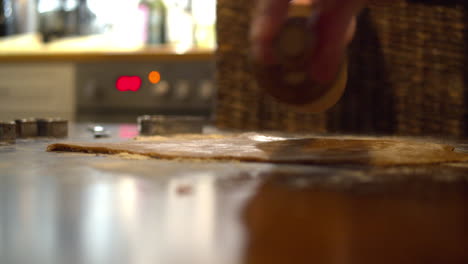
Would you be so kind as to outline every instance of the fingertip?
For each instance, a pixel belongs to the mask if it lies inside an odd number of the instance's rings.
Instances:
[[[316,47],[312,58],[311,69],[311,76],[317,83],[326,84],[332,82],[336,77],[345,58],[347,46],[351,41],[353,37],[355,29],[355,17],[339,10],[333,10],[335,11],[320,15],[314,28],[314,32],[317,36],[318,43],[316,43]]]
[[[354,37],[356,31],[356,27],[357,23],[356,16],[353,16],[353,17],[348,27],[348,29],[346,35],[346,44],[348,44],[349,45],[352,41]]]
[[[268,53],[267,51],[269,46],[272,45],[274,32],[272,32],[270,26],[266,20],[268,20],[263,16],[255,19],[252,24],[250,32],[250,43],[251,53],[253,57],[254,61],[259,62],[266,63],[269,59]]]
[[[253,20],[251,24],[249,40],[250,39],[251,50],[254,60],[261,63],[271,63],[273,59],[272,52],[271,52],[275,36],[279,31],[283,22],[287,16],[287,12],[289,3],[289,0],[258,0],[255,9]]]

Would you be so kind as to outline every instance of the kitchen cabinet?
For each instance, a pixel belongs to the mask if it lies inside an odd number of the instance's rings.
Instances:
[[[213,99],[215,95],[214,86],[214,64],[209,61],[198,61],[172,62],[168,60],[158,60],[154,62],[115,62],[111,63],[99,62],[81,63],[77,64],[77,80],[76,84],[77,114],[77,121],[108,122],[135,122],[137,116],[146,114],[185,115],[209,116],[213,108]],[[134,90],[117,89],[117,81],[121,78],[137,78],[141,84]],[[148,77],[153,70],[160,73],[161,80],[157,83],[151,83]]]
[[[75,110],[75,66],[71,63],[0,63],[0,120],[9,120],[17,118],[34,117],[60,117],[68,119],[73,119]]]

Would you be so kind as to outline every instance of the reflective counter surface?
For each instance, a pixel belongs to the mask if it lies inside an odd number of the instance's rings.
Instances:
[[[102,264],[113,263],[224,263],[468,263],[468,167],[462,164],[428,167],[374,168],[295,166],[232,162],[173,161],[149,159],[136,160],[123,156],[106,156],[71,153],[45,153],[46,145],[59,140],[21,140],[16,145],[0,146],[0,264],[31,263],[39,264],[70,263]],[[136,127],[127,125],[110,125],[113,137],[109,139],[93,139],[84,125],[73,125],[71,138],[77,140],[120,140],[134,136]]]

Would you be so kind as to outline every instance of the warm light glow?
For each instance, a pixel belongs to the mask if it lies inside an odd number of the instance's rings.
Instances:
[[[149,74],[148,78],[151,83],[155,84],[159,83],[159,82],[161,79],[160,73],[157,71],[153,71]]]

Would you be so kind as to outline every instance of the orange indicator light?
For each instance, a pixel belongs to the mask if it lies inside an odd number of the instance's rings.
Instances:
[[[160,73],[157,71],[152,71],[148,76],[149,81],[154,84],[157,84],[161,79]]]

